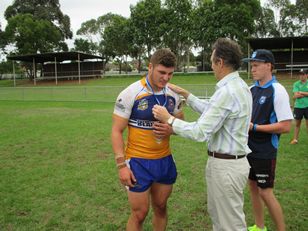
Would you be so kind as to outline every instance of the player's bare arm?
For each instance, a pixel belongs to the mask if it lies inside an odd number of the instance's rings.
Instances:
[[[279,134],[286,133],[290,132],[292,124],[292,120],[284,120],[286,121],[282,121],[275,123],[271,124],[267,124],[263,125],[253,124],[254,128],[255,131],[259,132],[272,133]]]
[[[113,117],[112,132],[111,136],[112,144],[113,149],[118,170],[119,177],[120,181],[123,185],[133,187],[136,180],[131,170],[126,166],[125,159],[124,143],[123,138],[123,133],[126,128],[128,124],[128,120],[114,114]]]

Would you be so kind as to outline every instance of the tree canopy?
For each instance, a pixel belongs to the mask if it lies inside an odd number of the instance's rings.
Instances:
[[[206,69],[206,63],[209,59],[211,45],[218,37],[226,37],[236,40],[245,50],[247,38],[252,37],[262,38],[267,37],[301,36],[308,35],[308,2],[304,0],[297,0],[294,5],[288,0],[268,0],[266,5],[262,7],[259,0],[139,0],[136,4],[130,6],[131,16],[127,18],[113,13],[107,13],[97,18],[83,22],[77,33],[73,50],[96,54],[102,56],[106,62],[113,59],[121,65],[125,57],[129,56],[139,60],[139,69],[142,58],[148,59],[154,50],[161,47],[168,47],[177,55],[179,68],[189,64],[192,48],[200,51],[200,60],[202,64],[202,69]],[[8,24],[5,29],[0,27],[0,46],[3,50],[7,46],[14,47],[14,52],[19,54],[54,51],[64,51],[68,49],[64,39],[72,38],[69,16],[63,14],[60,8],[59,0],[16,0],[4,11]]]
[[[5,10],[5,17],[8,23],[3,33],[5,40],[2,44],[2,48],[9,45],[14,47],[14,53],[19,54],[43,52],[53,51],[68,50],[67,44],[65,43],[65,39],[72,38],[72,32],[70,28],[70,20],[68,16],[63,14],[60,9],[60,5],[58,0],[16,0]]]

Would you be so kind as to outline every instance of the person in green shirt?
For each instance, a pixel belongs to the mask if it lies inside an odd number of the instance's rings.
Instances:
[[[299,73],[299,78],[301,79],[294,83],[293,88],[293,94],[294,92],[293,99],[295,100],[294,109],[295,127],[293,139],[291,140],[290,144],[297,144],[298,142],[299,133],[302,119],[305,118],[307,131],[308,131],[308,83],[307,79],[308,73],[308,69],[301,69]]]

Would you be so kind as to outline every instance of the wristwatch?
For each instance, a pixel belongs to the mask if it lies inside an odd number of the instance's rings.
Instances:
[[[168,120],[167,121],[167,122],[171,127],[173,123],[175,119],[175,117],[174,116],[170,116]]]

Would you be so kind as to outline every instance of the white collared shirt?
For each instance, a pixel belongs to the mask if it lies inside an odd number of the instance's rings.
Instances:
[[[213,152],[224,153],[235,155],[245,155],[251,152],[247,144],[248,142],[248,133],[252,110],[252,96],[248,86],[240,77],[237,71],[227,75],[216,84],[216,90],[213,96],[209,100],[205,101],[198,98],[191,94],[188,97],[187,102],[193,109],[201,114],[198,120],[194,122],[186,122],[176,118],[173,124],[173,129],[175,133],[183,137],[202,142],[208,142],[208,150]]]

